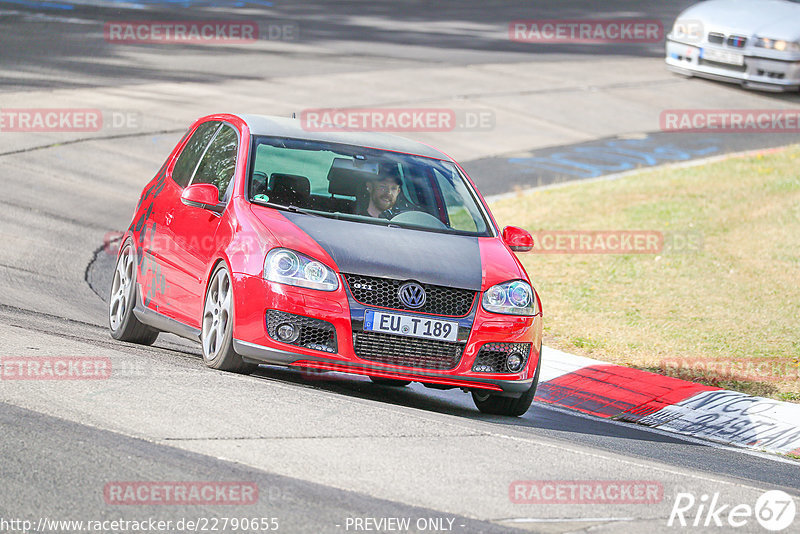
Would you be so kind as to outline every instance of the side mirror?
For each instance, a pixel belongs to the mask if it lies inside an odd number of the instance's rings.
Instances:
[[[211,184],[199,183],[187,186],[184,190],[181,196],[181,201],[186,205],[205,209],[217,213],[222,213],[225,207],[219,203],[219,191],[217,187]]]
[[[533,249],[534,243],[532,236],[528,231],[514,226],[506,226],[502,232],[503,241],[507,244],[512,251],[517,252],[528,252]]]

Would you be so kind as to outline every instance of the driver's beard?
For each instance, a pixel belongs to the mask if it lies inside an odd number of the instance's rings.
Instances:
[[[394,205],[394,201],[390,198],[386,199],[387,198],[378,197],[380,198],[375,199],[375,203],[376,207],[383,211],[390,209]]]

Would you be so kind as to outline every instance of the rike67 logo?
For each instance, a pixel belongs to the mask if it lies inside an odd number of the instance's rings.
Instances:
[[[764,493],[756,500],[755,505],[726,503],[721,500],[718,491],[712,495],[704,494],[698,498],[692,493],[681,492],[677,494],[667,525],[671,527],[718,527],[723,531],[734,528],[753,526],[753,518],[762,527],[768,531],[775,532],[783,531],[794,523],[796,512],[796,504],[791,496],[781,490],[772,490]]]

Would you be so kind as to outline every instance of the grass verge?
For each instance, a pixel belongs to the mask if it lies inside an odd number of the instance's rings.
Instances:
[[[800,403],[800,145],[780,151],[730,159],[699,166],[648,170],[616,180],[575,184],[508,197],[493,203],[492,210],[501,225],[512,224],[537,232],[565,231],[567,236],[584,231],[649,231],[663,237],[663,247],[637,254],[581,253],[545,253],[540,239],[534,252],[520,256],[542,298],[545,317],[545,344],[577,354],[726,388]]]

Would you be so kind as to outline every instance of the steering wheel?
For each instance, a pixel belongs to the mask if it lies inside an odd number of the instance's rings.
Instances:
[[[407,212],[402,212],[389,219],[393,222],[435,229],[447,229],[447,226],[440,220],[436,217],[428,213],[421,211],[405,211]]]

